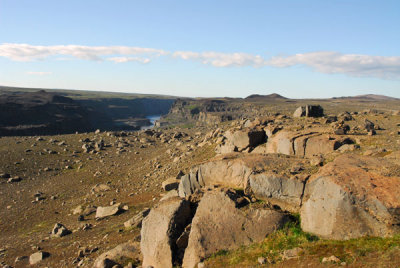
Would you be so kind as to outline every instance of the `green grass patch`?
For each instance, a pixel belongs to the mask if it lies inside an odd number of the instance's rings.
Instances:
[[[349,264],[359,262],[364,258],[375,258],[376,254],[384,259],[386,255],[397,252],[400,248],[400,234],[388,238],[370,237],[366,237],[341,241],[320,239],[313,235],[302,231],[300,227],[300,219],[299,215],[293,215],[292,220],[286,224],[283,228],[274,232],[266,237],[262,243],[255,243],[249,246],[243,246],[238,249],[230,251],[221,251],[213,255],[206,260],[207,267],[239,267],[258,266],[257,259],[261,256],[267,258],[269,262],[274,263],[282,262],[282,254],[284,250],[290,249],[298,247],[303,250],[299,258],[311,257],[321,261],[323,257],[336,256],[343,262]]]
[[[33,234],[41,232],[45,232],[48,233],[52,228],[54,223],[44,221],[38,223],[34,226],[31,228],[27,230],[20,230],[21,236],[23,236],[27,237]]]

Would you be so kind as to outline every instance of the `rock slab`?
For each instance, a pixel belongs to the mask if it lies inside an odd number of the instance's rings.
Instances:
[[[246,212],[236,208],[235,201],[231,199],[227,193],[223,192],[212,191],[205,193],[199,204],[194,218],[193,218],[188,245],[185,251],[182,267],[187,268],[193,268],[205,258],[220,250],[227,250],[237,248],[242,245],[247,245],[254,242],[262,241],[266,235],[281,227],[286,220],[286,215],[280,212],[271,210],[255,209],[248,209]]]
[[[151,266],[155,268],[172,268],[176,261],[177,256],[176,255],[176,241],[182,233],[190,221],[191,219],[191,211],[189,202],[178,198],[172,198],[161,202],[151,210],[148,216],[142,221],[141,238],[141,249],[143,257],[143,261],[142,266],[145,267]]]
[[[355,238],[368,235],[384,237],[390,235],[399,230],[400,218],[400,185],[399,165],[391,163],[385,159],[366,156],[348,155],[341,155],[332,162],[323,167],[317,174],[312,177],[306,185],[303,205],[301,209],[301,225],[304,231],[312,233],[324,238],[341,240]]]

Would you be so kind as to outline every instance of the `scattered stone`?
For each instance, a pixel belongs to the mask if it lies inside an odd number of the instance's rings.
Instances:
[[[340,259],[333,255],[329,257],[325,257],[322,259],[322,263],[339,263],[341,262]]]
[[[96,214],[95,218],[98,219],[104,218],[106,217],[115,215],[121,212],[120,203],[118,203],[116,204],[111,206],[103,207],[97,207]]]
[[[341,124],[335,124],[333,127],[333,133],[337,135],[343,135],[347,134],[347,133],[350,129],[349,125]]]
[[[22,178],[18,176],[14,176],[16,177],[9,178],[7,182],[10,183],[20,182],[22,179]]]
[[[335,116],[327,116],[325,122],[325,124],[328,124],[333,123],[338,121],[337,117]]]
[[[369,132],[373,130],[375,130],[375,124],[369,120],[365,119],[365,123],[364,126],[368,133]]]
[[[31,254],[29,258],[29,263],[32,265],[39,263],[41,261],[46,258],[50,256],[51,255],[47,252],[40,251],[35,253]]]
[[[291,259],[299,257],[299,255],[302,251],[302,249],[298,247],[295,248],[286,250],[285,250],[282,255],[282,258],[285,260]]]
[[[314,166],[322,166],[324,162],[324,158],[321,156],[315,156],[310,159],[310,164]]]
[[[111,189],[111,187],[105,184],[96,184],[96,185],[92,187],[91,191],[92,193],[96,193],[110,191]]]
[[[267,263],[267,259],[263,257],[258,257],[257,262],[261,265],[263,265]]]
[[[54,237],[61,237],[67,235],[71,233],[71,231],[69,230],[63,225],[59,223],[56,223],[51,233],[51,236]]]
[[[81,214],[83,211],[83,207],[84,206],[80,205],[78,206],[72,210],[72,214],[74,215]]]
[[[346,144],[342,145],[342,146],[338,148],[338,152],[339,151],[342,153],[346,152],[350,152],[355,151],[355,150],[360,148],[360,146],[356,144]]]
[[[136,227],[141,228],[143,219],[149,214],[150,210],[150,209],[147,208],[140,212],[130,219],[124,223],[125,228],[134,228]]]

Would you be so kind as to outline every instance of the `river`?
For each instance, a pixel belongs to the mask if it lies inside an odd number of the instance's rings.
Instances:
[[[149,129],[154,127],[155,121],[159,120],[161,116],[162,115],[150,115],[145,117],[150,120],[151,124],[151,125],[146,126],[142,126],[141,128],[142,130],[145,129]]]

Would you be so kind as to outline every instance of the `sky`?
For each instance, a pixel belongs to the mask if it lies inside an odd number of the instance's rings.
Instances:
[[[267,94],[276,93],[293,98],[319,98],[369,94],[380,94],[400,98],[400,1],[370,0],[218,0],[189,1],[185,0],[109,0],[67,0],[0,0],[0,85],[13,86],[159,94],[194,97],[243,97],[253,94]]]

